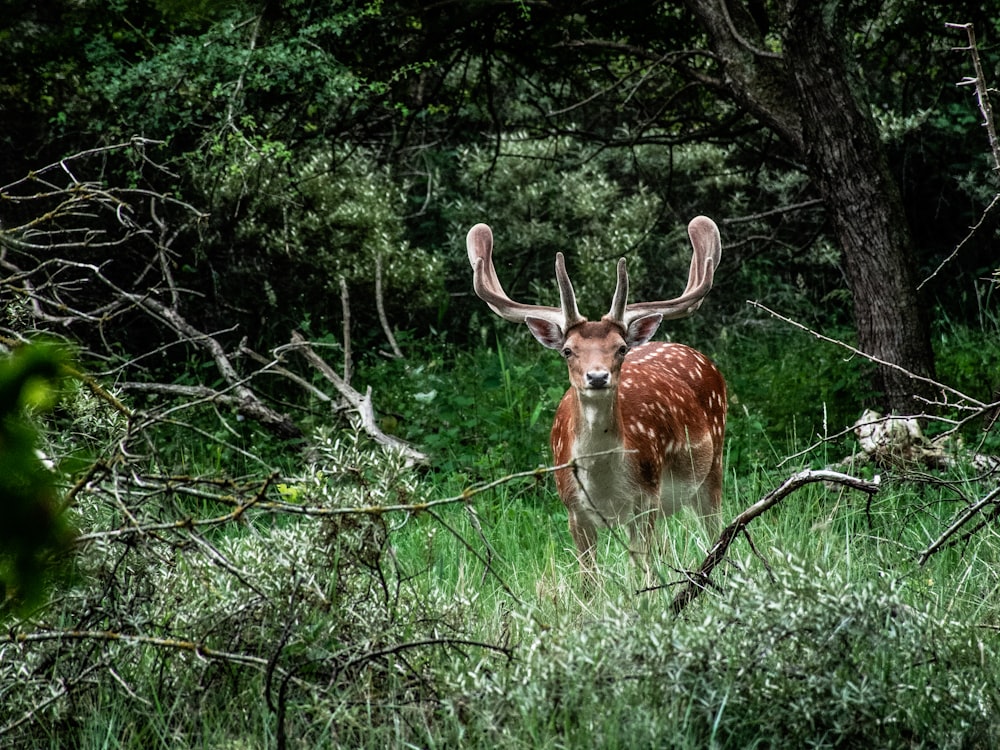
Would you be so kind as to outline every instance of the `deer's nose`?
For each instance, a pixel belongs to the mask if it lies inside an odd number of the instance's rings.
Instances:
[[[610,373],[605,370],[596,370],[586,372],[586,383],[589,388],[605,388],[609,385],[610,379]]]

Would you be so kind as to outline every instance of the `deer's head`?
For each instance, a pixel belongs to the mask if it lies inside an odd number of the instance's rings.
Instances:
[[[620,259],[617,268],[617,283],[609,312],[598,321],[589,321],[579,312],[573,287],[566,270],[563,253],[556,253],[555,271],[560,297],[560,307],[549,307],[519,303],[509,298],[498,280],[492,259],[493,235],[487,224],[476,224],[467,235],[467,250],[474,273],[474,289],[496,314],[507,320],[526,324],[534,337],[544,346],[561,352],[567,363],[571,383],[582,396],[616,391],[622,363],[629,350],[650,340],[663,320],[683,318],[697,310],[712,285],[715,270],[721,257],[721,241],[718,228],[711,219],[700,215],[689,223],[688,230],[694,250],[686,290],[678,297],[671,300],[627,304],[629,279],[625,259]]]

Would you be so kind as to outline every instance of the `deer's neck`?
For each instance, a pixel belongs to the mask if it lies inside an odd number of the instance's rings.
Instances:
[[[577,391],[576,396],[577,418],[577,455],[615,449],[621,445],[621,435],[617,392],[616,388],[598,391]]]

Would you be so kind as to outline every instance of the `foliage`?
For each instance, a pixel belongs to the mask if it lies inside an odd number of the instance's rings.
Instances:
[[[599,618],[569,631],[532,632],[523,647],[524,658],[511,669],[467,671],[460,701],[480,745],[519,746],[523,744],[610,747],[656,747],[668,736],[673,747],[782,745],[834,747],[875,744],[881,747],[906,747],[915,736],[928,746],[945,747],[992,742],[998,730],[995,714],[998,686],[989,666],[998,656],[994,645],[972,626],[943,622],[929,610],[909,605],[896,587],[875,581],[857,584],[788,558],[775,569],[771,580],[729,580],[734,588],[692,619],[678,622],[655,606],[641,615],[612,607]]]
[[[257,314],[269,317],[271,327],[289,328],[303,320],[319,320],[324,331],[340,316],[341,282],[346,283],[352,301],[351,312],[360,338],[367,341],[378,326],[374,306],[376,268],[380,269],[384,302],[392,321],[404,322],[434,320],[443,295],[441,258],[413,245],[406,239],[402,216],[404,190],[366,150],[301,150],[281,155],[238,144],[203,168],[206,183],[223,168],[227,177],[206,200],[237,220],[214,225],[227,236],[218,238],[217,246],[239,249],[214,260],[230,270],[223,283],[226,297],[239,304],[256,307]]]
[[[72,538],[72,532],[58,497],[53,467],[43,462],[43,456],[37,452],[38,439],[27,414],[45,411],[53,407],[67,362],[65,354],[54,346],[42,343],[19,347],[0,359],[0,500],[4,521],[0,529],[0,615],[8,615],[11,608],[23,609],[37,604],[54,578],[62,578],[66,571],[66,558]]]

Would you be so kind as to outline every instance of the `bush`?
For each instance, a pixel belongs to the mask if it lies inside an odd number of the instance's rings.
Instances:
[[[726,595],[677,622],[665,607],[652,604],[640,613],[616,609],[571,629],[533,631],[521,649],[522,658],[509,671],[468,671],[460,682],[461,697],[453,702],[469,719],[482,743],[494,746],[587,747],[739,747],[931,747],[992,746],[1000,737],[997,710],[996,647],[980,629],[907,604],[899,588],[876,581],[856,583],[787,561],[771,580],[728,580]]]

